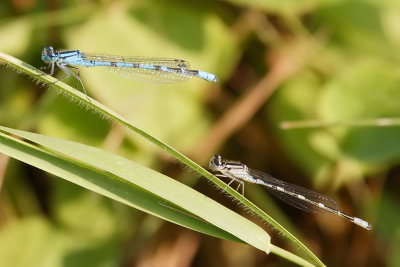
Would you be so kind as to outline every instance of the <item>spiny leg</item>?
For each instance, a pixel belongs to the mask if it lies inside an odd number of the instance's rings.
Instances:
[[[57,66],[61,69],[68,75],[64,77],[64,78],[59,81],[61,81],[65,79],[71,75],[77,79],[80,83],[88,101],[91,102],[88,96],[84,86],[83,83],[79,77],[64,65],[60,64],[57,64]]]
[[[242,196],[244,196],[244,182],[243,181],[239,181],[238,180],[239,184],[236,190],[238,193],[239,191],[240,185],[242,185]]]
[[[57,63],[57,67],[58,66],[63,70],[66,75],[61,79],[57,79],[57,80],[51,83],[52,84],[54,84],[67,78],[70,76],[69,70],[65,68],[65,69],[60,67],[60,64]],[[48,75],[53,76],[54,74],[54,70],[55,72],[54,64],[56,63],[52,63],[51,66],[51,73]]]
[[[50,75],[53,76],[55,71],[55,63],[52,63],[51,66],[51,70]]]
[[[227,186],[231,186],[229,185],[236,179],[231,178],[233,179],[227,184]]]
[[[80,76],[80,69],[76,68],[77,70],[77,75],[81,81]],[[78,82],[76,86],[78,89]],[[86,93],[86,92],[85,91],[85,93]]]
[[[226,175],[222,174],[215,174],[215,176],[220,177],[226,178],[230,178],[232,180],[227,184],[226,185],[223,189],[225,192],[226,190],[226,189],[235,179]]]
[[[87,98],[89,102],[91,102],[88,96],[84,86],[79,76],[80,71],[78,70],[80,69],[70,66],[71,68],[77,69],[78,73],[78,75],[77,75],[70,70],[64,65],[57,63],[51,63],[53,64],[49,64],[49,66],[44,68],[47,68],[51,66],[51,70],[49,74],[40,74],[36,76],[43,76],[48,75],[53,76],[55,72],[55,66],[53,65],[57,64],[57,65],[66,75],[61,79],[57,80],[51,84],[54,84],[59,81],[62,81],[66,79],[71,75],[75,77],[80,83]],[[77,82],[77,86],[78,88],[78,84]]]
[[[77,74],[76,74],[79,78],[80,79],[76,79],[76,88],[78,88],[79,83],[78,85],[78,80],[82,80],[80,78],[80,69],[76,67],[68,65],[69,68],[72,68],[76,70]]]
[[[239,190],[241,183],[239,182],[237,187],[236,190],[238,193],[239,191],[237,190]]]
[[[55,82],[53,83],[59,82],[57,81],[62,81],[68,78],[73,73],[67,68],[63,66],[65,65],[57,64],[58,67],[66,74],[63,78],[59,79]]]
[[[242,194],[244,197],[244,182],[240,180],[236,179],[235,178],[230,176],[231,175],[223,174],[217,174],[214,176],[220,177],[229,178],[232,180],[224,187],[224,191],[225,191],[227,187],[231,185],[233,181],[238,181],[238,183],[239,183],[237,188],[236,189],[237,192],[240,192],[238,191],[241,185],[242,185]]]
[[[233,179],[227,184],[226,185],[224,189],[225,192],[227,188],[227,187],[231,186],[229,185],[236,179],[231,178]]]

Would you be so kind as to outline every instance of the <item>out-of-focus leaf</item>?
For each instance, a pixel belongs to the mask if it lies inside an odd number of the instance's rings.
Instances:
[[[274,99],[273,111],[275,122],[313,119],[328,123],[355,121],[359,119],[371,119],[383,117],[400,117],[400,111],[398,101],[400,97],[400,68],[381,60],[361,60],[349,63],[345,65],[333,63],[333,77],[324,85],[320,84],[315,77],[304,74],[299,74],[283,88]],[[320,128],[289,130],[281,130],[278,136],[284,145],[310,175],[323,179],[324,174],[329,175],[329,165],[334,162],[341,161],[343,166],[353,166],[347,170],[348,177],[376,170],[377,165],[387,164],[400,159],[400,144],[396,141],[400,133],[400,127],[353,127],[349,126],[329,129]],[[346,177],[346,170],[340,172]],[[334,68],[341,65],[340,71]],[[358,170],[355,169],[358,161]],[[344,160],[350,160],[346,164]],[[320,91],[316,88],[320,86]]]
[[[117,264],[118,259],[116,256],[117,245],[109,240],[99,240],[91,241],[81,237],[77,243],[76,233],[69,232],[62,228],[51,225],[48,221],[40,217],[30,217],[10,224],[3,227],[0,232],[0,265],[17,267],[30,266],[52,267],[63,266],[98,266],[107,262]]]
[[[376,223],[379,228],[380,234],[387,239],[393,238],[395,239],[399,237],[393,236],[393,233],[400,231],[400,215],[398,212],[398,195],[393,195],[388,194],[383,196],[377,208],[378,212],[377,217],[377,223]]]
[[[388,264],[387,266],[391,267],[395,267],[400,265],[400,255],[398,252],[400,249],[400,229],[398,228],[395,232],[391,234],[392,238],[390,245],[390,250],[388,254]]]
[[[42,113],[40,120],[36,126],[39,132],[46,133],[52,133],[53,135],[67,139],[71,139],[93,145],[102,145],[107,134],[110,129],[109,123],[105,120],[101,118],[96,114],[88,110],[84,110],[80,107],[72,104],[61,97],[56,97],[48,107],[46,107],[46,113]]]
[[[62,257],[71,245],[72,238],[65,233],[60,232],[43,219],[39,218],[32,218],[12,223],[7,226],[1,228],[0,235],[0,266],[13,266],[17,267],[30,266],[42,266],[46,267],[57,266],[62,266]]]
[[[52,184],[52,188],[54,188],[54,192],[51,197],[51,213],[56,220],[58,224],[75,234],[79,234],[82,240],[103,240],[113,238],[117,239],[118,234],[125,228],[120,227],[132,222],[126,217],[116,211],[123,207],[127,207],[123,205],[119,206],[114,202],[95,193],[80,187],[61,179],[57,179]],[[113,208],[113,206],[118,208]]]
[[[382,21],[384,29],[389,41],[397,46],[400,45],[400,5],[399,1],[395,0],[391,0],[387,1],[384,1],[380,2],[382,5],[383,12],[382,16]]]
[[[318,113],[320,118],[324,121],[341,121],[363,119],[370,119],[382,117],[400,117],[400,112],[398,100],[400,97],[400,70],[397,66],[377,61],[364,61],[359,63],[351,64],[325,86],[318,105]],[[400,134],[400,127],[350,127],[345,130],[341,128],[337,133],[337,137],[341,147],[342,153],[355,158],[363,162],[378,164],[388,163],[400,159],[400,143],[397,141]]]
[[[244,6],[248,8],[260,9],[266,12],[274,13],[287,14],[291,14],[302,13],[307,11],[311,9],[316,5],[318,1],[312,0],[284,0],[280,1],[270,0],[225,0],[237,5]]]
[[[32,28],[32,24],[27,18],[21,18],[17,20],[12,20],[6,23],[3,21],[0,25],[0,51],[6,52],[12,54],[20,54],[27,49],[30,43],[29,39]]]
[[[279,125],[280,122],[288,120],[293,121],[316,117],[315,103],[318,103],[319,88],[320,84],[317,76],[311,72],[305,71],[297,75],[291,80],[286,83],[284,87],[280,88],[276,93],[272,100],[268,113],[275,125]],[[314,149],[313,144],[317,143],[315,139],[320,139],[319,135],[321,134],[320,129],[312,129],[284,130],[276,128],[276,136],[281,141],[281,145],[284,147],[297,163],[301,165],[306,172],[311,177],[315,177],[320,175],[324,176],[326,169],[330,164],[331,160],[319,151]]]
[[[396,54],[398,48],[389,41],[394,37],[388,37],[388,31],[384,23],[385,14],[382,2],[368,1],[357,1],[329,1],[316,9],[313,18],[315,25],[322,26],[321,30],[328,31],[333,40],[342,45],[342,52],[350,52],[357,53],[364,57],[366,53],[374,53],[376,56],[400,59]],[[397,7],[398,13],[400,9]]]

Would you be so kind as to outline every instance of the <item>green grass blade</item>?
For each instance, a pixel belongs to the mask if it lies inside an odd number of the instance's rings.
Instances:
[[[198,231],[222,238],[237,241],[241,240],[264,251],[268,252],[270,238],[263,229],[239,215],[192,189],[166,176],[117,155],[92,147],[69,141],[49,137],[32,133],[15,130],[0,126],[0,131],[6,132],[1,135],[0,150],[1,152],[72,182],[93,191],[162,218]],[[11,133],[34,143],[30,144],[23,141],[18,141],[9,136]],[[210,222],[213,226],[204,222]]]

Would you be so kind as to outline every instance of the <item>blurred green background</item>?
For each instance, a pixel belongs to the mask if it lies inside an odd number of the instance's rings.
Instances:
[[[342,211],[369,221],[374,229],[367,231],[333,215],[305,213],[274,200],[260,186],[246,185],[245,195],[293,232],[328,266],[400,266],[400,164],[400,104],[400,2],[395,0],[376,1],[368,0],[292,1],[251,0],[209,1],[57,1],[13,0],[0,2],[0,50],[37,67],[45,66],[39,56],[45,44],[60,48],[119,55],[175,57],[189,60],[193,68],[216,74],[221,79],[217,85],[198,79],[176,84],[148,84],[125,79],[100,69],[81,69],[81,76],[89,95],[127,118],[134,124],[205,165],[212,154],[217,153],[228,159],[242,161],[252,168],[267,172],[281,179],[318,191],[335,199]],[[0,266],[265,266],[289,266],[288,262],[273,255],[267,255],[250,247],[202,235],[124,206],[0,154]],[[0,125],[80,142],[115,152],[178,179],[258,223],[259,219],[249,214],[204,180],[185,170],[161,151],[133,134],[49,89],[3,65],[0,69]],[[317,126],[281,129],[282,121],[311,121]],[[290,249],[285,239],[266,225],[261,225],[273,236],[272,243]],[[68,78],[67,82],[75,87],[76,81]],[[378,118],[386,118],[384,127]],[[61,78],[64,74],[57,72],[56,77]]]

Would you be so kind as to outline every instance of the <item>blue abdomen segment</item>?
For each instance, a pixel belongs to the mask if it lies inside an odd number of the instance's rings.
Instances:
[[[77,65],[87,67],[97,67],[104,66],[102,67],[121,68],[134,68],[153,71],[171,73],[175,74],[191,76],[200,78],[208,81],[215,82],[219,81],[215,75],[204,71],[194,70],[190,70],[183,68],[173,68],[164,66],[145,64],[132,63],[120,62],[114,62],[87,60],[76,60],[73,65]]]
[[[214,82],[218,82],[218,79],[216,75],[203,71],[196,71],[198,72],[198,76],[196,76],[205,80]]]

